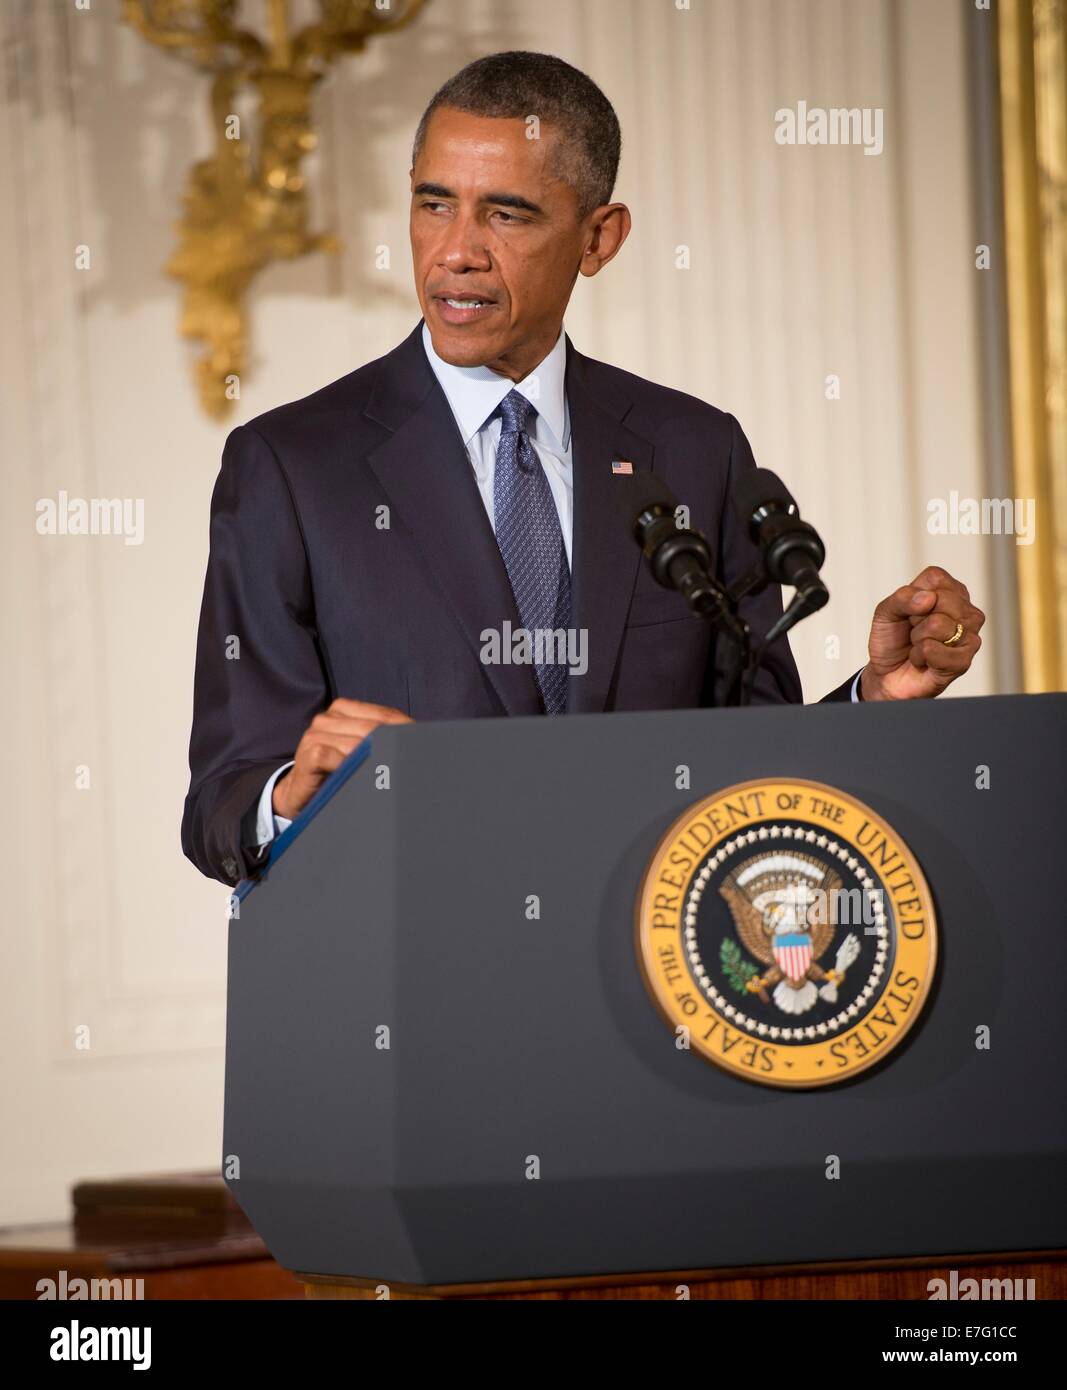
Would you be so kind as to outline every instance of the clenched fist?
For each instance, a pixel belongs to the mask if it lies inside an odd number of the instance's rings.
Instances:
[[[861,676],[861,691],[864,701],[933,698],[969,669],[981,645],[980,631],[986,615],[971,603],[968,589],[940,567],[932,566],[920,573],[911,585],[903,586],[876,606],[869,641],[869,661]]]

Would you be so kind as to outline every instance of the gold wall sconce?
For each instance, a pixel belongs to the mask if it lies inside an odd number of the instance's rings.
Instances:
[[[312,90],[340,55],[362,51],[368,38],[398,31],[418,14],[426,0],[317,0],[318,19],[293,33],[288,0],[260,0],[268,25],[265,39],[236,23],[241,0],[124,0],[124,19],[152,43],[212,75],[211,106],[215,143],[214,155],[193,165],[184,196],[184,214],[177,225],[179,245],[164,269],[185,284],[180,333],[205,345],[195,369],[202,408],[214,418],[223,419],[238,396],[247,356],[248,325],[245,296],[252,279],[272,260],[341,249],[336,236],[308,231],[308,199],[301,161],[317,146],[311,111]],[[248,132],[235,107],[243,88],[256,96],[256,126]]]

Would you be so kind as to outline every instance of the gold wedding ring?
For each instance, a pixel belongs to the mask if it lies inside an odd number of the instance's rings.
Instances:
[[[956,630],[951,638],[944,640],[943,644],[949,647],[955,646],[960,641],[964,634],[964,626],[962,622],[957,622]]]

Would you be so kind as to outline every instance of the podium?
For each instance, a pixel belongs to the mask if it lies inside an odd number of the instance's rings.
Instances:
[[[281,1265],[314,1279],[421,1290],[639,1281],[645,1274],[959,1258],[1050,1254],[1067,1246],[1064,1008],[1067,972],[1063,882],[1067,695],[867,705],[792,706],[444,722],[380,728],[355,751],[282,838],[261,881],[240,885],[230,923],[223,1171],[234,1196]],[[898,1046],[830,1085],[761,1084],[690,1047],[656,1001],[641,965],[635,919],[649,867],[670,828],[706,797],[763,779],[820,783],[874,811],[911,851],[929,888],[938,945],[927,991]],[[775,1004],[739,994],[750,1014]]]

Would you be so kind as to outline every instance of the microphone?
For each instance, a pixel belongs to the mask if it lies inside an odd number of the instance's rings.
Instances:
[[[779,584],[794,588],[797,592],[788,612],[793,613],[792,622],[823,607],[828,602],[829,593],[818,572],[825,558],[825,547],[814,528],[800,518],[797,504],[782,481],[770,470],[758,468],[741,476],[734,490],[733,501],[736,513],[750,537],[760,548],[768,577]]]
[[[727,595],[712,573],[712,556],[706,540],[698,530],[678,526],[676,515],[679,503],[663,480],[650,474],[639,474],[625,492],[625,505],[631,532],[641,548],[655,580],[664,587],[674,589],[682,594],[696,613],[708,617],[741,643],[744,635],[729,603]]]

